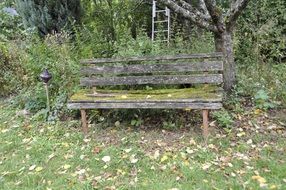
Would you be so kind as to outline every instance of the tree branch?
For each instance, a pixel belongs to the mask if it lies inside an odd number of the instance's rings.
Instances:
[[[208,15],[206,16],[210,17],[210,15],[208,11],[205,3],[204,0],[199,0],[198,4],[199,2],[199,8],[203,14]]]
[[[179,13],[184,17],[188,19],[197,25],[201,27],[211,31],[214,32],[218,32],[218,30],[216,26],[203,19],[195,12],[189,10],[180,6],[173,0],[157,0],[167,6],[175,12]]]
[[[182,7],[186,9],[187,10],[191,11],[192,12],[196,15],[198,15],[198,17],[205,20],[209,22],[211,18],[209,14],[205,14],[205,13],[198,10],[194,8],[191,4],[186,2],[183,0],[179,0],[180,4],[181,2]]]
[[[231,4],[231,7],[227,14],[227,21],[226,23],[227,29],[232,30],[239,16],[243,10],[244,9],[245,9],[248,4],[250,0],[233,0]]]
[[[204,0],[206,7],[211,17],[213,22],[216,26],[219,32],[223,32],[225,30],[222,14],[218,7],[216,5],[216,0]]]

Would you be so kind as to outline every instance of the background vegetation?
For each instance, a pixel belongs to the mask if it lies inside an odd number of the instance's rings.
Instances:
[[[69,96],[79,89],[79,60],[83,58],[99,57],[132,56],[208,52],[215,51],[214,42],[212,34],[196,27],[172,12],[172,40],[169,48],[163,43],[152,43],[150,39],[151,25],[151,6],[148,1],[122,0],[8,0],[0,4],[0,189],[75,189],[166,189],[170,190],[191,189],[286,189],[285,157],[286,149],[286,127],[285,110],[286,100],[286,59],[285,55],[286,49],[286,4],[285,0],[263,0],[251,1],[248,7],[240,18],[234,36],[238,80],[223,109],[212,113],[211,127],[214,131],[208,140],[208,145],[201,137],[197,122],[200,113],[187,110],[106,110],[89,110],[90,122],[90,138],[83,139],[80,129],[79,112],[67,110],[65,105]],[[38,75],[47,67],[54,77],[49,84],[51,99],[51,111],[47,115],[45,92]],[[226,0],[217,0],[224,11]]]
[[[65,109],[65,103],[68,97],[79,88],[78,83],[79,59],[83,58],[161,54],[169,54],[207,52],[214,51],[213,35],[185,21],[176,14],[172,13],[172,39],[171,46],[167,48],[165,43],[154,43],[150,42],[151,22],[151,5],[146,1],[137,1],[131,0],[125,1],[105,0],[101,1],[89,0],[58,1],[54,0],[33,0],[15,1],[11,0],[0,4],[0,64],[1,68],[0,75],[0,96],[5,97],[12,95],[12,103],[19,108],[35,113],[38,119],[46,118],[45,105],[45,97],[43,86],[38,77],[43,69],[47,68],[51,71],[53,78],[50,85],[52,102],[52,110],[48,120],[53,121],[63,118],[70,113]],[[231,98],[226,104],[226,109],[239,109],[245,101],[262,109],[284,106],[286,102],[285,72],[286,32],[285,1],[281,0],[274,1],[260,0],[251,2],[239,21],[235,35],[235,50],[238,80]],[[16,16],[6,11],[7,6],[17,9]],[[226,117],[224,112],[215,117]],[[223,9],[225,1],[220,1]]]

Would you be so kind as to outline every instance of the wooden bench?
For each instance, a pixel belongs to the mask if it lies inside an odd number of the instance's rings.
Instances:
[[[91,109],[133,108],[182,109],[197,109],[202,110],[203,120],[203,133],[204,137],[208,137],[208,118],[209,110],[213,110],[222,108],[222,99],[223,95],[221,86],[223,82],[223,57],[221,53],[209,53],[207,54],[197,54],[187,55],[165,56],[141,57],[119,58],[87,59],[81,61],[82,66],[81,73],[83,76],[80,80],[80,84],[85,88],[72,96],[67,105],[69,109],[77,109],[81,110],[82,124],[84,134],[88,134],[88,128],[86,110]],[[115,86],[125,90],[114,90]],[[153,85],[149,88],[143,88],[147,85]],[[134,90],[134,86],[139,88]]]

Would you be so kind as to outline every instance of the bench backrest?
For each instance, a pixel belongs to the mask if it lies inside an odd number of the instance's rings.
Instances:
[[[223,66],[222,53],[215,53],[186,55],[164,56],[140,57],[118,58],[85,59],[81,61],[82,65],[81,73],[84,77],[80,81],[81,85],[90,87],[97,86],[124,85],[151,84],[223,84],[223,75],[222,77]]]

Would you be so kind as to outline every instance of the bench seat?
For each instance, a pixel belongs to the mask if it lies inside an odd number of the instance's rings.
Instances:
[[[70,99],[68,103],[68,109],[86,109],[99,108],[103,109],[108,108],[172,108],[176,109],[180,108],[197,109],[220,109],[222,106],[222,89],[216,86],[203,85],[205,86],[198,87],[177,89],[165,89],[143,90],[118,90],[84,89],[73,95]]]

